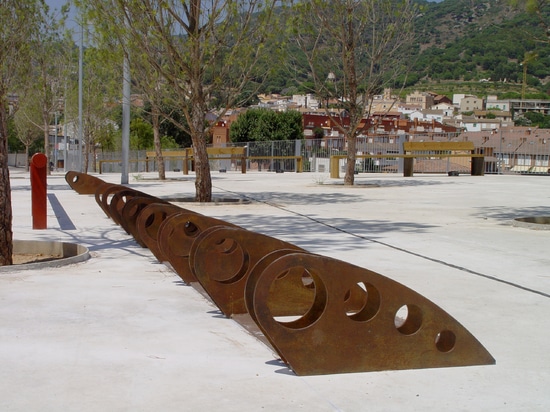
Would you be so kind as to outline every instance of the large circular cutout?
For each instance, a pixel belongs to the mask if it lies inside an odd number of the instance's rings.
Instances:
[[[295,266],[288,269],[276,276],[270,286],[267,302],[267,306],[271,314],[276,322],[285,327],[293,329],[299,329],[308,327],[317,321],[325,310],[327,297],[326,289],[323,283],[314,271],[305,268],[301,266]]]

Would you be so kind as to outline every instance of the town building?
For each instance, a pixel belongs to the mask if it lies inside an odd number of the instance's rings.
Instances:
[[[482,110],[484,107],[484,103],[483,99],[475,96],[469,95],[466,96],[460,100],[460,104],[459,106],[460,112],[472,112],[476,110]]]
[[[406,104],[408,105],[415,106],[421,109],[427,109],[431,107],[435,104],[434,97],[435,95],[432,93],[416,91],[406,96]]]

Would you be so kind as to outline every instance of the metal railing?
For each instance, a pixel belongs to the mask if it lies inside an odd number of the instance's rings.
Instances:
[[[471,135],[443,134],[437,137],[418,134],[410,135],[382,135],[358,138],[356,150],[357,155],[372,155],[372,157],[357,159],[355,167],[356,173],[398,173],[402,171],[399,156],[394,157],[390,156],[403,154],[403,141],[474,141],[476,153],[485,155],[485,174],[550,174],[550,140],[536,136],[506,135],[502,138],[499,134],[493,135],[487,134],[474,140]],[[297,156],[301,156],[303,172],[330,173],[330,156],[337,155],[346,155],[348,147],[343,138],[326,138],[291,141],[274,141],[239,143],[226,145],[244,147],[246,155],[246,169],[252,171],[282,171],[291,172],[297,170]],[[449,158],[427,156],[415,161],[415,173],[446,173],[452,171],[467,173],[470,169],[469,160],[459,161]],[[133,151],[130,155],[129,173],[139,173],[157,170],[155,158],[147,158],[146,151]],[[119,173],[121,169],[121,154],[117,152],[99,154],[96,160],[102,163],[102,173]],[[210,159],[211,170],[242,171],[241,159]],[[184,171],[183,159],[169,156],[170,151],[164,151],[165,170]],[[340,159],[339,164],[341,173],[345,170],[346,159]]]

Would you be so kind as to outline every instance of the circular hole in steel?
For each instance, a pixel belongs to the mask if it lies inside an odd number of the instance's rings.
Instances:
[[[397,330],[401,333],[405,335],[411,335],[417,332],[420,328],[422,324],[422,311],[418,306],[409,304],[400,307],[397,311],[394,318],[394,323]]]
[[[314,323],[322,314],[326,305],[326,292],[320,280],[315,274],[303,267],[299,266],[295,266],[287,269],[275,278],[270,287],[267,302],[267,306],[275,321],[281,325],[293,329],[297,329],[304,328]]]
[[[155,221],[155,214],[152,213],[152,214],[147,215],[147,217],[144,223],[144,226],[147,228],[151,227]]]
[[[225,238],[215,241],[210,250],[210,255],[211,259],[203,266],[206,272],[211,279],[225,284],[229,284],[237,282],[245,276],[249,268],[250,258],[247,252],[239,242],[231,238]]]
[[[436,348],[441,352],[449,352],[455,347],[456,341],[456,335],[452,331],[448,330],[443,330],[436,335],[435,342]]]
[[[347,291],[344,298],[344,302],[346,309],[347,316],[354,321],[369,321],[377,314],[380,307],[380,294],[376,287],[369,283],[358,282],[353,288]]]
[[[198,235],[200,231],[198,227],[192,222],[191,221],[187,221],[184,226],[184,232],[186,236],[190,237],[194,237]]]

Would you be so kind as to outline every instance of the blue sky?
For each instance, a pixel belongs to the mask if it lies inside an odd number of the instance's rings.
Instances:
[[[67,3],[67,1],[65,0],[46,0],[46,5],[47,3],[50,7],[50,9],[57,9],[59,10],[63,5]]]

